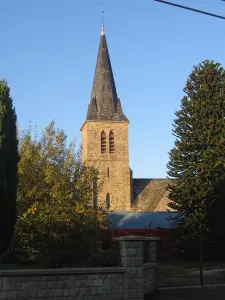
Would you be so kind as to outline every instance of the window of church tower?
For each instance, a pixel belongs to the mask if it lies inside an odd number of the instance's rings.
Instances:
[[[111,204],[110,203],[110,195],[111,194],[107,193],[106,198],[106,208],[109,209]]]
[[[109,136],[109,151],[110,153],[114,153],[115,151],[114,136],[114,135],[113,131],[110,131]]]
[[[109,177],[109,166],[107,169],[107,177]]]
[[[101,153],[105,153],[106,151],[106,134],[103,130],[101,133]]]

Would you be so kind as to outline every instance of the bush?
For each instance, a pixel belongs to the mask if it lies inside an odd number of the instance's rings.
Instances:
[[[99,251],[91,256],[86,262],[84,265],[86,267],[117,267],[121,265],[120,258],[120,250],[115,248],[109,248],[111,249],[107,249]]]

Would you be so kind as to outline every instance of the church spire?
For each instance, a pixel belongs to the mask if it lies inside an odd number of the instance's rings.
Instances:
[[[91,99],[89,104],[87,116],[86,120],[106,120],[129,121],[123,113],[121,104],[117,94],[113,74],[109,54],[106,39],[104,25],[103,23],[102,27],[99,47],[97,60],[94,78],[92,90]]]
[[[102,24],[101,36],[104,35],[105,35],[104,26],[104,24]]]

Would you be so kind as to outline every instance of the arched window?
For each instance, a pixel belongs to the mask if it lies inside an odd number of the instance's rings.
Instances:
[[[106,151],[106,134],[103,130],[101,133],[101,153],[105,153]]]
[[[110,195],[111,194],[107,193],[106,198],[106,208],[109,209],[110,207]]]
[[[110,131],[109,136],[109,151],[110,153],[114,153],[115,151],[114,136],[114,135],[113,131]]]
[[[107,177],[109,177],[109,167],[107,167]]]

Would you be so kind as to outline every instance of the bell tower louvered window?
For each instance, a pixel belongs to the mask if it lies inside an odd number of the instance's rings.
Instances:
[[[105,153],[106,151],[106,134],[103,130],[101,133],[101,153]]]
[[[114,153],[115,151],[114,135],[113,131],[110,131],[109,136],[109,151],[110,153]]]

